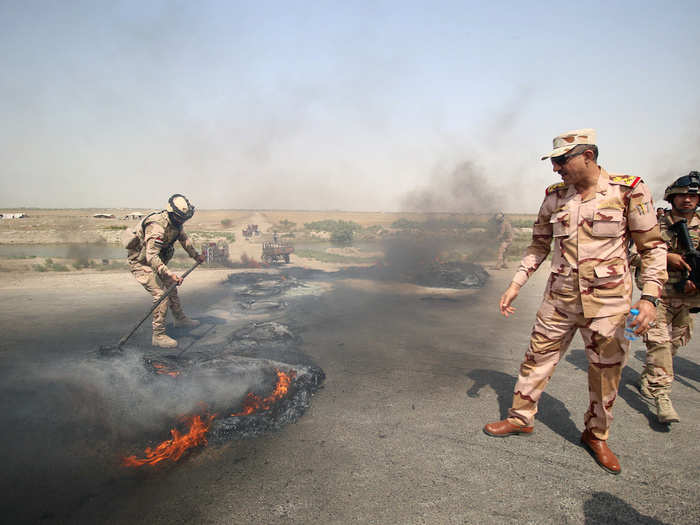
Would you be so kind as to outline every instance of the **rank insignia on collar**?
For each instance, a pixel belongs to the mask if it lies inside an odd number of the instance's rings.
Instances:
[[[610,182],[616,184],[627,186],[633,189],[641,181],[641,177],[625,175],[615,175],[610,177]]]
[[[567,184],[563,182],[559,182],[551,185],[546,189],[546,195],[550,195],[552,193],[557,191],[568,187],[568,185]]]

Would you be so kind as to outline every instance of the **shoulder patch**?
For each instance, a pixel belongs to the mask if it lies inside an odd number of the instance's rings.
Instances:
[[[636,176],[622,175],[614,175],[610,177],[610,183],[627,186],[631,188],[635,188],[641,180],[641,177]]]
[[[551,185],[546,189],[546,195],[550,195],[552,193],[557,191],[568,187],[568,185],[567,184],[563,182],[559,182]]]

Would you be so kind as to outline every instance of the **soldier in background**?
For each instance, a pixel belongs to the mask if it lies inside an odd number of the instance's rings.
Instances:
[[[507,419],[485,425],[485,434],[498,437],[532,433],[538,402],[561,357],[567,349],[576,331],[580,329],[589,363],[588,376],[590,404],[584,418],[585,428],[580,440],[602,468],[615,475],[621,471],[620,463],[607,444],[612,418],[612,409],[630,344],[624,337],[625,322],[631,305],[632,281],[628,261],[628,240],[633,239],[641,258],[643,294],[635,306],[640,312],[632,325],[638,335],[645,332],[656,315],[656,301],[667,278],[665,244],[661,237],[649,188],[637,177],[609,174],[597,164],[598,150],[593,129],[580,129],[555,137],[553,151],[543,157],[551,159],[553,169],[564,181],[548,188],[533,229],[532,240],[510,285],[501,298],[499,308],[506,318],[516,310],[512,305],[522,287],[550,253],[552,239],[554,244],[551,272],[515,388],[513,400]]]
[[[182,278],[166,266],[174,254],[174,243],[178,240],[189,256],[200,262],[204,262],[204,256],[197,253],[193,244],[183,229],[183,224],[193,216],[195,208],[184,195],[176,194],[170,198],[167,209],[147,215],[138,226],[134,240],[127,245],[130,270],[137,280],[153,297],[153,302],[157,301],[172,283],[182,284]],[[152,346],[164,348],[172,348],[177,346],[177,341],[166,335],[165,325],[168,305],[175,318],[174,326],[192,328],[200,325],[199,321],[188,318],[184,312],[175,287],[169,296],[167,301],[163,301],[153,312],[152,329]]]
[[[647,349],[644,369],[640,377],[639,386],[641,394],[655,401],[658,422],[666,424],[679,421],[679,417],[670,400],[671,388],[673,377],[673,358],[678,348],[686,345],[692,337],[693,325],[691,310],[700,307],[700,297],[694,283],[688,279],[689,266],[682,256],[684,250],[671,226],[681,219],[686,219],[691,240],[696,250],[700,245],[700,216],[696,211],[700,198],[700,173],[694,171],[678,179],[665,190],[664,199],[672,205],[671,210],[666,211],[659,221],[660,230],[668,250],[667,258],[668,280],[663,289],[657,308],[657,325],[651,328],[643,337]]]
[[[494,220],[498,226],[499,230],[498,229],[497,240],[500,242],[497,254],[497,260],[495,268],[497,269],[506,268],[507,266],[505,261],[506,253],[513,240],[513,229],[511,223],[505,216],[503,212],[499,212],[494,216]]]

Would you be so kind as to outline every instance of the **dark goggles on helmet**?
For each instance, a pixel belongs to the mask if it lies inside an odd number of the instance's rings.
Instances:
[[[672,185],[675,187],[688,187],[687,193],[700,193],[700,176],[696,175],[694,171],[694,173],[681,177]]]
[[[195,208],[184,195],[180,194],[175,194],[170,197],[169,201],[168,201],[172,210],[173,211],[169,212],[172,217],[176,218],[178,222],[184,222],[190,219],[194,214]],[[178,197],[183,198],[187,206],[187,210],[182,210],[178,208],[174,201]]]

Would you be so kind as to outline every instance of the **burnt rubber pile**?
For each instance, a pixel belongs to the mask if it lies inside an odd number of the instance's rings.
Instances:
[[[325,378],[325,373],[298,350],[301,340],[288,326],[275,322],[248,323],[230,334],[226,343],[202,346],[185,352],[164,354],[154,350],[139,358],[145,369],[142,381],[154,396],[166,396],[169,403],[177,407],[190,407],[177,410],[179,415],[169,423],[170,438],[160,441],[168,431],[167,427],[142,437],[140,442],[149,445],[140,452],[124,457],[122,464],[127,467],[138,467],[157,464],[165,460],[177,461],[190,449],[212,443],[255,437],[265,432],[278,430],[300,418],[310,405],[312,396],[321,386]],[[132,359],[138,350],[129,348]]]
[[[304,281],[317,281],[341,279],[362,279],[393,282],[410,283],[422,286],[431,287],[461,289],[481,288],[487,283],[490,277],[488,273],[481,265],[467,262],[451,261],[428,260],[419,264],[401,265],[390,265],[378,264],[367,267],[351,267],[332,272],[301,268],[290,268],[281,271],[274,286],[267,280],[270,276],[250,272],[231,274],[227,280],[232,284],[255,283],[252,288],[259,286],[264,289],[275,290],[277,286],[290,287],[303,286]],[[262,290],[258,293],[265,294]]]

